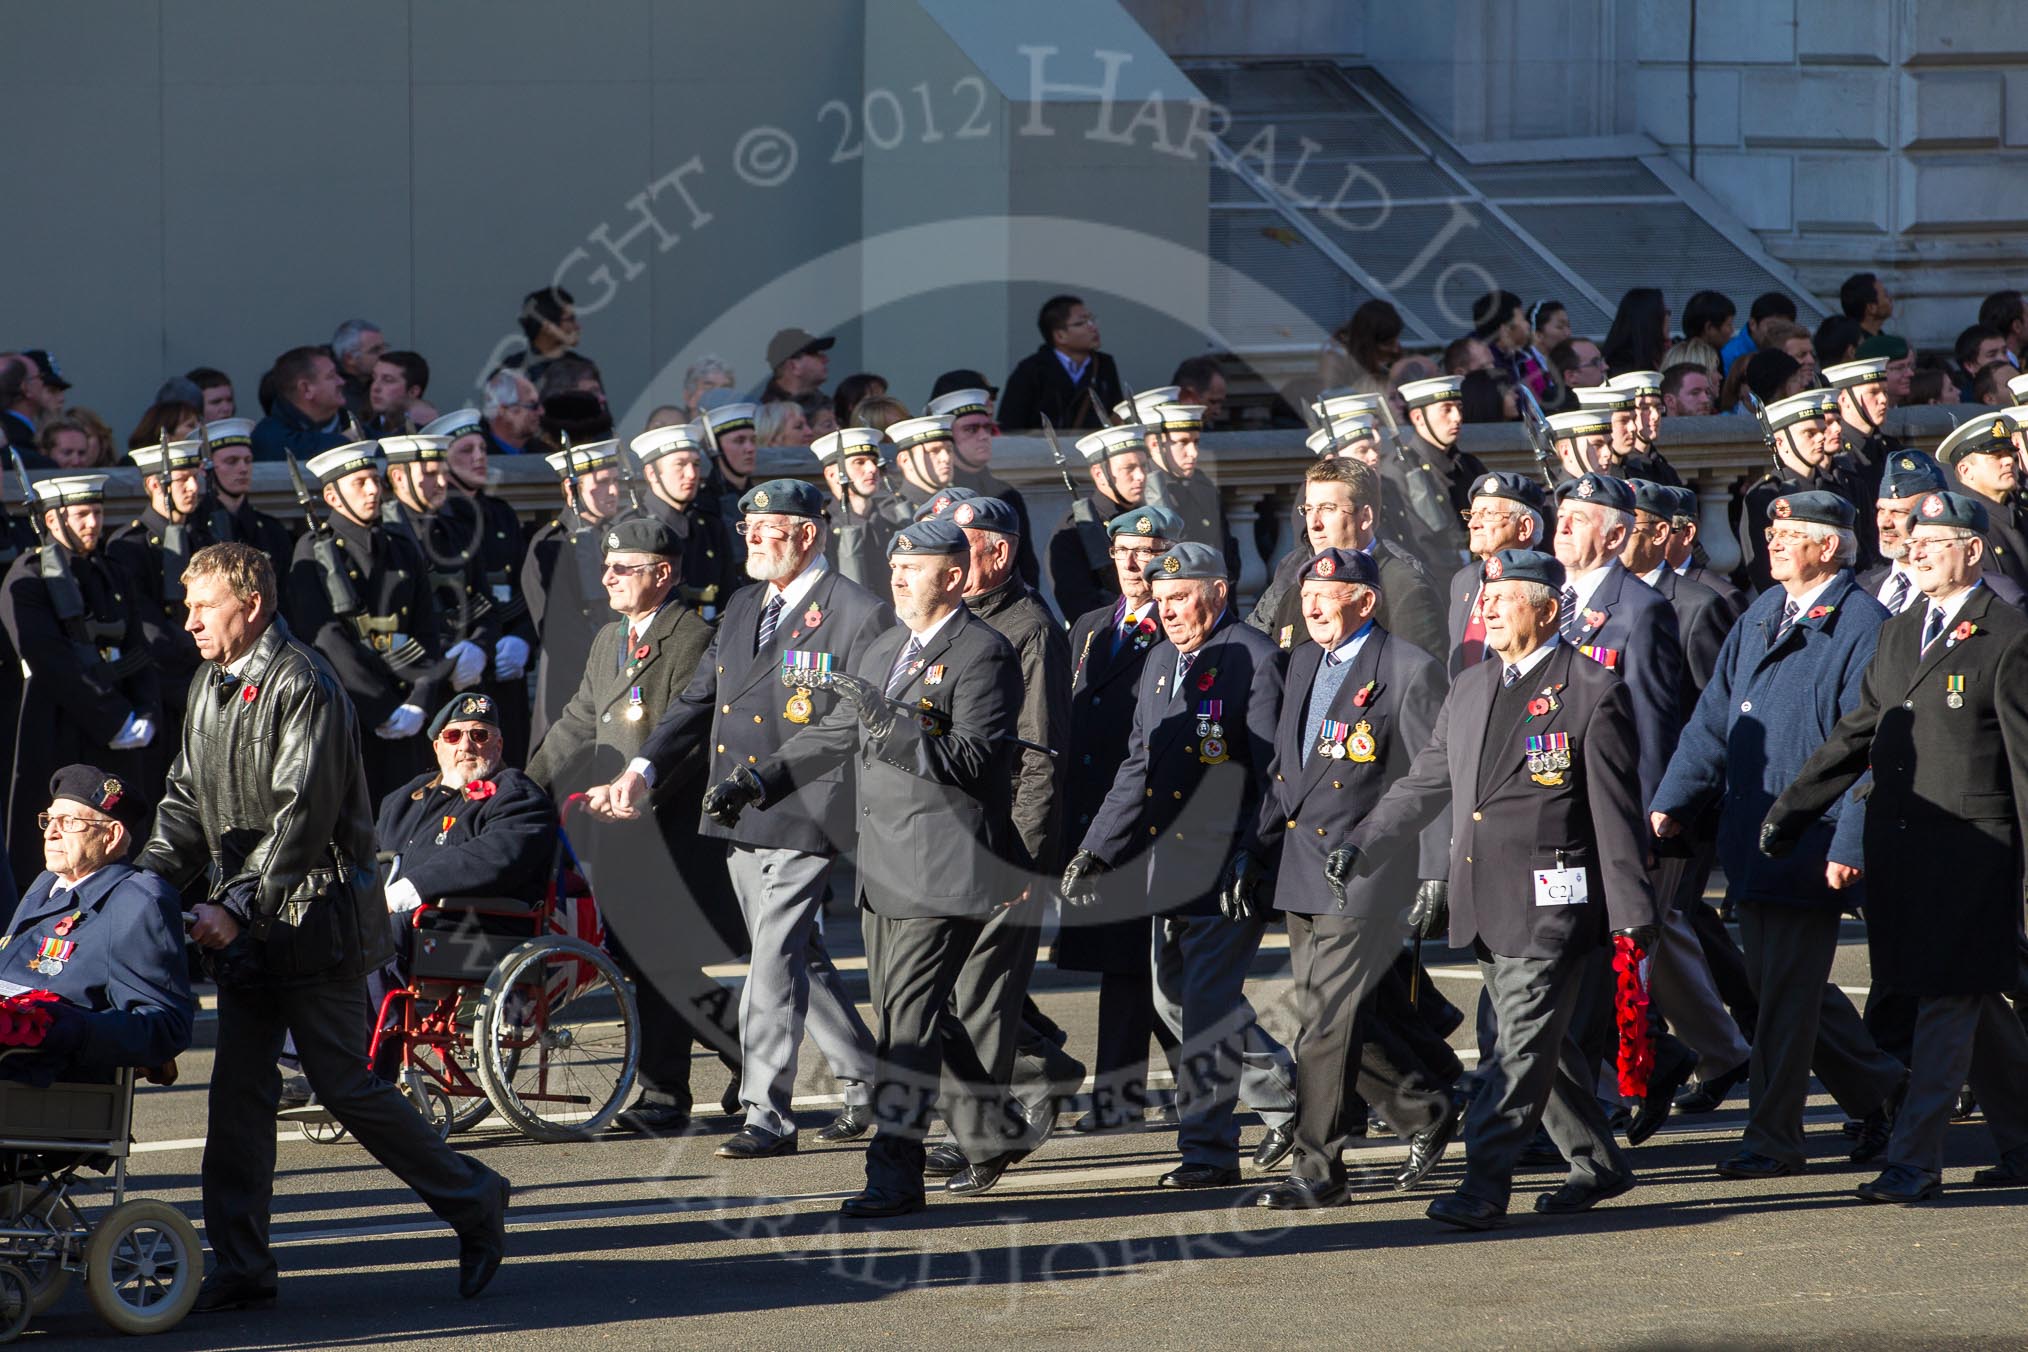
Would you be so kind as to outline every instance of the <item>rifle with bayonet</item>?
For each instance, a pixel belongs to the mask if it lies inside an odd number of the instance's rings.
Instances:
[[[328,602],[337,618],[355,621],[363,615],[365,609],[354,587],[333,528],[318,509],[317,500],[311,493],[293,453],[285,452],[285,458],[294,490],[312,540],[313,559],[322,575]]]
[[[1377,409],[1388,430],[1388,438],[1400,463],[1410,512],[1433,532],[1447,535],[1455,524],[1447,495],[1439,495],[1429,480],[1426,470],[1406,446],[1400,427],[1394,416],[1389,398],[1383,396],[1378,402]]]
[[[52,608],[83,665],[103,664],[114,679],[122,679],[146,666],[152,657],[145,648],[109,660],[90,631],[90,622],[80,588],[71,568],[71,554],[84,552],[63,521],[62,512],[58,507],[57,539],[52,539],[42,511],[36,508],[27,470],[18,449],[8,448],[20,491],[31,506],[31,523],[39,548],[38,575],[48,590]]]
[[[1532,391],[1523,383],[1517,382],[1516,387],[1519,403],[1520,419],[1531,446],[1538,471],[1548,492],[1553,496],[1557,488],[1556,471],[1558,463],[1554,448],[1554,437],[1541,406]]]

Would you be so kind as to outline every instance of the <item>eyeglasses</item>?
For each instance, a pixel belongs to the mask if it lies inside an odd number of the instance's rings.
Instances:
[[[1516,513],[1509,511],[1474,510],[1460,513],[1461,519],[1469,526],[1489,524],[1515,519]]]
[[[644,563],[622,564],[608,562],[603,565],[602,575],[616,575],[622,577],[629,577],[655,566],[655,563]]]
[[[1144,547],[1122,547],[1116,546],[1109,551],[1111,557],[1117,560],[1132,562],[1145,562],[1165,551],[1161,548],[1152,546]]]
[[[39,831],[46,834],[53,824],[60,833],[68,835],[78,834],[90,828],[101,828],[116,824],[109,820],[104,821],[67,815],[60,816],[45,812],[38,815],[37,822]]]
[[[791,538],[791,531],[782,527],[749,519],[740,522],[739,535],[748,540],[760,539],[785,541]]]
[[[475,748],[484,747],[492,743],[496,734],[490,728],[480,727],[467,730],[455,727],[446,727],[439,735],[439,740],[449,746],[457,746],[468,738],[471,746]]]

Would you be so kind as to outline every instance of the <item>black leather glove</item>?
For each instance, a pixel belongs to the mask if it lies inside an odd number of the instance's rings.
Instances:
[[[1795,837],[1787,833],[1772,815],[1762,825],[1759,836],[1759,850],[1767,857],[1777,859],[1784,857],[1792,851],[1796,843]]]
[[[737,768],[724,780],[706,791],[702,801],[702,809],[705,815],[723,827],[732,828],[746,806],[760,803],[765,795],[764,788],[752,769],[742,766]]]
[[[1660,933],[1659,926],[1652,924],[1643,924],[1613,930],[1614,938],[1627,937],[1643,954],[1653,954]]]
[[[830,686],[852,706],[862,726],[876,739],[883,739],[892,731],[895,724],[894,710],[880,691],[869,682],[845,673],[833,673]]]
[[[1238,850],[1224,868],[1219,891],[1219,908],[1225,918],[1236,923],[1250,920],[1263,912],[1259,897],[1265,870],[1258,860],[1245,850]]]
[[[1080,850],[1066,868],[1060,881],[1060,892],[1066,902],[1074,906],[1088,906],[1096,901],[1096,878],[1110,868],[1105,861],[1091,851]]]
[[[1409,924],[1418,939],[1427,939],[1447,929],[1448,915],[1448,882],[1444,880],[1421,880],[1408,915]]]
[[[1324,874],[1339,908],[1344,904],[1347,885],[1359,872],[1361,852],[1350,846],[1342,846],[1332,851],[1325,861]]]

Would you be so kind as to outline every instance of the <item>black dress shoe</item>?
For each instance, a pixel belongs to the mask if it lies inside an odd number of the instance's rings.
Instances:
[[[718,1147],[714,1153],[717,1157],[729,1159],[752,1159],[795,1154],[799,1150],[796,1133],[777,1134],[749,1124]]]
[[[1286,1158],[1293,1148],[1294,1142],[1292,1126],[1286,1124],[1270,1128],[1259,1144],[1253,1156],[1255,1166],[1262,1169],[1271,1168]]]
[[[946,1191],[955,1195],[978,1195],[990,1190],[1010,1166],[1020,1158],[1010,1151],[976,1164],[969,1164],[952,1175],[945,1184]]]
[[[1504,1224],[1504,1211],[1490,1202],[1453,1192],[1432,1201],[1424,1213],[1430,1218],[1458,1228],[1474,1231],[1487,1231]]]
[[[740,1092],[740,1079],[735,1075],[722,1093],[720,1101],[721,1115],[736,1118],[744,1116],[745,1107]]]
[[[191,1308],[193,1313],[207,1313],[271,1307],[275,1303],[277,1291],[275,1284],[223,1277],[218,1273],[205,1278]]]
[[[1943,1190],[1940,1176],[1923,1170],[1899,1164],[1890,1166],[1876,1178],[1855,1189],[1856,1194],[1865,1201],[1878,1203],[1907,1204],[1940,1199]]]
[[[1951,1121],[1965,1121],[1976,1117],[1980,1112],[1975,1096],[1967,1086],[1961,1090],[1955,1107],[1951,1116]]]
[[[2004,1158],[1999,1165],[1978,1170],[1972,1180],[1975,1185],[1989,1187],[2005,1187],[2028,1186],[2028,1158]],[[2028,1152],[2016,1151],[2015,1156],[2028,1156]]]
[[[929,1149],[926,1154],[923,1173],[928,1177],[944,1178],[954,1175],[966,1167],[969,1162],[961,1148],[948,1142]]]
[[[685,1133],[690,1125],[690,1112],[674,1104],[663,1104],[640,1099],[613,1118],[613,1125],[623,1131],[652,1136],[670,1136]]]
[[[1624,1194],[1635,1185],[1631,1172],[1623,1172],[1599,1184],[1584,1184],[1566,1183],[1551,1192],[1538,1195],[1533,1208],[1539,1213],[1555,1215],[1574,1214],[1587,1211],[1599,1203]]]
[[[506,1215],[511,1190],[507,1180],[495,1173],[492,1180],[492,1195],[485,1222],[476,1231],[460,1235],[459,1292],[462,1298],[475,1298],[487,1286],[502,1262],[506,1235]]]
[[[1460,1127],[1466,1104],[1464,1097],[1455,1093],[1450,1096],[1445,1112],[1439,1120],[1428,1128],[1411,1136],[1407,1161],[1395,1181],[1394,1186],[1397,1191],[1408,1191],[1420,1184],[1440,1161]]]
[[[1329,1183],[1292,1176],[1261,1191],[1254,1200],[1257,1207],[1281,1210],[1307,1210],[1344,1205],[1348,1199],[1348,1189],[1344,1183]]]
[[[1884,1155],[1892,1139],[1894,1124],[1906,1092],[1905,1082],[1883,1105],[1860,1120],[1849,1157],[1855,1164],[1870,1164]]]
[[[284,1072],[277,1107],[279,1111],[304,1107],[312,1101],[313,1092],[306,1076],[299,1072]]]
[[[835,1116],[831,1122],[817,1132],[816,1139],[823,1143],[837,1143],[858,1138],[873,1128],[874,1122],[871,1105],[848,1105]]]
[[[1805,1171],[1801,1165],[1783,1161],[1749,1150],[1742,1150],[1715,1165],[1715,1171],[1723,1177],[1747,1180],[1801,1175]]]
[[[1666,1068],[1659,1066],[1652,1072],[1647,1093],[1636,1109],[1626,1129],[1626,1139],[1630,1145],[1640,1145],[1653,1136],[1667,1120],[1674,1106],[1675,1097],[1694,1071],[1697,1057],[1686,1048],[1681,1048]]]
[[[1676,1097],[1675,1111],[1692,1114],[1706,1113],[1718,1110],[1731,1092],[1747,1079],[1750,1069],[1750,1061],[1743,1061],[1731,1069],[1709,1080],[1700,1081]]]
[[[890,1191],[884,1188],[870,1187],[861,1193],[842,1202],[838,1210],[842,1216],[869,1219],[895,1217],[922,1211],[926,1205],[922,1193],[906,1193]]]
[[[1195,1189],[1235,1186],[1242,1182],[1241,1171],[1236,1167],[1223,1167],[1204,1164],[1185,1164],[1160,1176],[1159,1185],[1166,1188]]]

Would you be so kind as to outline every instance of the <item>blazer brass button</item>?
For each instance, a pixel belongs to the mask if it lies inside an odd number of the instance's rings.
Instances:
[[[1177,800],[1180,800],[1184,797],[1180,791],[1172,791],[1172,797]]]
[[[718,744],[716,748],[717,754],[724,754],[727,748],[722,744]]]
[[[1286,828],[1291,830],[1296,828],[1298,824],[1296,820],[1288,820],[1286,823]]]
[[[1483,821],[1483,813],[1475,810],[1472,814],[1472,819],[1476,822]]]
[[[1151,826],[1149,829],[1151,836],[1158,835],[1159,833],[1159,828]]]
[[[1473,862],[1472,856],[1465,856],[1465,862],[1469,863]]]
[[[757,725],[761,724],[764,721],[760,715],[753,715],[753,722]]]
[[[728,704],[722,706],[721,710],[722,714],[730,714],[730,706]]]
[[[1316,829],[1316,834],[1321,837],[1327,834],[1325,828],[1320,827]]]
[[[1342,789],[1342,782],[1338,781],[1333,781],[1332,786],[1334,790],[1338,789]]]
[[[1153,794],[1152,788],[1148,788],[1144,790],[1144,795],[1147,797],[1152,798]]]
[[[757,764],[757,757],[750,755],[746,758],[749,764]]]
[[[1742,713],[1750,713],[1752,710],[1752,702],[1749,700],[1743,700],[1740,707]]]

